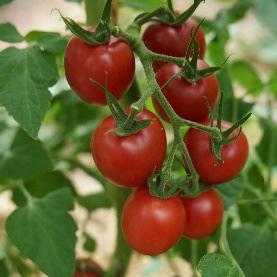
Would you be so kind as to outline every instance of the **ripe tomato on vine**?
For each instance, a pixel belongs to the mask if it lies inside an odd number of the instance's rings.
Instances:
[[[187,197],[183,197],[182,200],[186,213],[186,227],[184,231],[185,236],[191,239],[200,239],[205,237],[209,235],[214,232],[221,222],[223,217],[224,207],[223,201],[219,193],[212,189],[203,192],[197,196],[192,198]]]
[[[179,196],[173,196],[167,199],[162,199],[151,196],[146,186],[142,186],[135,191],[127,200],[124,207],[122,215],[122,231],[129,245],[134,249],[140,253],[153,256],[163,253],[176,244],[176,243],[181,237],[185,229],[186,213]]]
[[[111,93],[118,99],[120,99],[130,86],[134,77],[135,67],[135,60],[132,49],[130,47],[127,42],[122,39],[111,36],[108,42],[104,44],[96,46],[91,45],[74,35],[69,42],[66,49],[64,61],[65,73],[68,82],[71,87],[77,94],[80,98],[91,104],[106,105],[106,99],[104,94],[91,80],[96,81],[104,85],[107,78],[107,86]],[[95,30],[95,26],[88,28],[91,30]],[[119,66],[120,64],[125,66]]]
[[[92,136],[91,145],[91,152],[96,165],[102,174],[120,186],[131,187],[136,187],[140,186],[146,182],[148,177],[162,166],[166,152],[167,146],[166,134],[163,126],[157,116],[148,110],[145,109],[136,116],[136,120],[151,120],[150,125],[136,133],[128,136],[120,136],[114,133],[115,128],[117,127],[114,118],[111,116],[105,119],[97,128]]]
[[[243,132],[237,129],[230,136],[230,138],[236,137],[235,140],[223,146],[221,151],[222,161],[218,162],[213,152],[211,138],[207,133],[194,129],[190,129],[186,135],[184,140],[189,152],[192,161],[199,175],[201,181],[208,184],[216,184],[225,182],[232,179],[238,175],[239,175],[245,164],[248,158],[249,147],[247,138]],[[222,121],[222,131],[226,130],[232,126],[231,122]],[[204,124],[209,124],[209,121],[205,121]]]
[[[173,80],[170,79],[183,70],[175,64],[167,64],[162,66],[156,74],[156,78],[159,85],[162,89],[162,91],[168,101],[174,110],[176,114],[185,119],[196,121],[200,121],[206,119],[209,115],[209,107],[212,111],[218,102],[219,94],[219,84],[215,75],[211,75],[195,82],[190,82],[181,76]],[[166,113],[154,96],[153,98],[153,103],[157,111],[161,118],[168,122],[170,121]],[[197,69],[202,70],[208,67],[207,63],[202,60],[198,59],[197,65]]]
[[[184,57],[189,44],[191,39],[192,33],[198,28],[198,23],[195,19],[191,17],[187,21],[183,22],[180,26],[171,26],[167,24],[156,22],[149,25],[146,29],[143,35],[143,40],[147,48],[154,52],[171,56],[180,57]],[[200,58],[203,59],[205,55],[206,45],[204,33],[200,27],[196,34],[196,40],[199,45],[200,49]],[[155,71],[159,70],[165,63],[161,61],[154,61],[153,67]]]

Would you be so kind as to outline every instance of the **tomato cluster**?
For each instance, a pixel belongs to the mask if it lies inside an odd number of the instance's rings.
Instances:
[[[152,195],[149,191],[147,181],[150,176],[162,168],[167,150],[167,142],[165,130],[159,118],[149,110],[144,109],[134,117],[135,121],[150,120],[150,125],[134,133],[126,135],[119,135],[116,131],[118,122],[114,115],[106,118],[96,129],[92,136],[91,145],[91,152],[96,165],[103,175],[120,187],[136,188],[127,200],[123,210],[122,219],[122,229],[125,237],[131,247],[141,253],[148,255],[157,255],[166,251],[173,246],[183,236],[192,239],[200,239],[211,234],[219,225],[223,216],[224,206],[220,194],[210,187],[192,198],[179,194],[163,199]],[[122,39],[113,37],[105,44],[98,46],[92,46],[74,36],[67,46],[65,58],[65,69],[67,80],[74,91],[85,101],[96,104],[106,104],[106,99],[104,94],[92,80],[105,85],[105,80],[108,89],[118,100],[129,87],[133,79],[135,68],[135,60],[131,47]],[[210,109],[214,109],[218,103],[219,95],[219,84],[214,74],[193,82],[186,80],[183,74],[172,80],[173,75],[183,70],[174,64],[166,64],[155,60],[153,65],[156,75],[156,80],[167,100],[179,117],[204,124],[210,124],[208,120]],[[184,139],[193,163],[199,175],[201,182],[210,185],[226,182],[240,173],[247,159],[248,153],[248,144],[245,135],[235,130],[229,137],[235,139],[221,148],[222,162],[218,162],[214,155],[211,137],[205,132],[194,129],[190,129]],[[197,28],[197,22],[191,18],[179,26],[171,26],[160,23],[153,23],[149,25],[143,36],[144,44],[151,50],[158,53],[175,56],[184,56],[190,40],[192,31]],[[209,67],[204,60],[206,44],[203,32],[200,27],[195,36],[200,48],[199,58],[197,62],[197,69],[201,70]],[[161,118],[169,122],[169,118],[157,99],[153,98],[154,105]],[[230,123],[222,121],[222,131],[230,127]],[[130,114],[131,108],[126,108],[126,114]]]

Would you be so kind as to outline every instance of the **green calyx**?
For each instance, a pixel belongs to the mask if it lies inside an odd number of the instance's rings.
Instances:
[[[193,83],[198,81],[215,73],[216,72],[222,68],[220,67],[210,67],[203,69],[199,70],[198,71],[197,64],[199,57],[200,52],[200,48],[196,40],[196,36],[198,31],[200,27],[203,22],[203,20],[202,20],[192,34],[190,42],[186,51],[185,60],[185,62],[181,76],[187,80],[188,82]],[[192,52],[194,54],[191,56]]]
[[[223,147],[231,143],[237,139],[240,135],[242,130],[242,125],[251,117],[252,113],[248,113],[240,119],[234,123],[231,127],[224,131],[222,131],[222,125],[221,127],[223,108],[223,95],[221,92],[221,95],[217,111],[216,127],[219,132],[218,136],[211,136],[212,148],[212,150],[215,156],[218,163],[221,164],[222,162],[222,151]],[[211,127],[213,127],[213,116],[211,116]],[[232,134],[237,130],[238,130],[236,134]]]
[[[136,115],[141,111],[137,109],[131,109],[130,113],[129,114],[124,111],[118,102],[118,101],[109,91],[107,87],[108,80],[106,79],[105,86],[93,80],[89,80],[105,93],[107,103],[109,107],[113,117],[116,123],[116,129],[114,129],[114,133],[119,136],[127,136],[138,133],[141,130],[147,127],[151,124],[151,120],[137,120],[135,119]]]
[[[180,191],[180,187],[179,184],[174,184],[176,185],[169,184],[170,179],[170,175],[166,176],[166,179],[165,176],[161,171],[158,171],[153,174],[149,177],[147,181],[149,189],[150,194],[155,197],[163,199],[167,199],[175,195]]]
[[[65,17],[60,13],[60,15],[69,30],[75,35],[88,44],[94,46],[98,46],[107,43],[110,39],[111,33],[110,22],[112,7],[112,0],[107,0],[101,19],[94,32],[83,28],[73,20],[69,18]]]
[[[176,15],[176,14],[173,7],[172,0],[167,0],[167,7],[162,7],[149,13],[144,13],[138,16],[135,20],[136,23],[140,26],[141,26],[146,23],[152,21],[154,21],[166,24],[172,26],[179,26],[184,22],[190,17],[192,16],[194,12],[203,0],[194,0],[194,3],[184,12],[180,15]]]

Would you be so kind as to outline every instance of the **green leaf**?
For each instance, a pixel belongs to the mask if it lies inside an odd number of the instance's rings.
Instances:
[[[277,1],[275,0],[266,0],[262,1],[258,0],[255,0],[255,9],[258,19],[268,27],[274,30],[276,30],[277,28],[277,20],[276,16],[277,12]]]
[[[48,172],[45,174],[36,177],[31,179],[24,182],[24,186],[33,197],[37,198],[41,198],[51,192],[62,188],[66,188],[70,189],[73,194],[76,194],[75,190],[70,180],[61,172],[57,171],[52,171],[54,172]],[[27,204],[26,198],[25,197],[22,193],[20,189],[16,188],[13,191],[13,200],[16,204],[18,206],[23,206]]]
[[[7,110],[28,134],[34,138],[36,138],[43,118],[50,105],[50,94],[47,88],[55,84],[58,78],[58,74],[54,56],[49,53],[43,52],[37,47],[30,47],[25,49],[9,48],[0,53],[0,105],[4,106]]]
[[[241,60],[233,62],[230,66],[230,71],[232,79],[237,82],[244,88],[245,88],[248,93],[254,96],[258,96],[263,91],[264,85],[258,74],[254,68],[253,69],[252,65],[245,61]]]
[[[0,6],[1,6],[11,3],[13,0],[0,0]]]
[[[230,97],[228,96],[229,97],[225,97],[223,103],[223,118],[226,120],[233,122],[237,120],[238,119],[242,118],[251,111],[254,105],[254,103],[250,102],[245,102],[243,99]]]
[[[9,23],[4,23],[0,24],[0,40],[3,41],[13,43],[21,42],[24,41],[24,37],[21,36],[18,32],[15,26]]]
[[[59,131],[59,135],[58,133],[54,134],[60,138],[53,141],[51,137],[50,143],[54,143],[56,151],[60,149],[64,146],[69,144],[74,146],[74,152],[90,152],[90,146],[91,134],[94,129],[99,125],[99,121],[104,117],[107,116],[107,109],[100,107],[95,106],[92,110],[91,105],[90,105],[79,99],[73,91],[69,90],[70,91],[65,91],[54,97],[51,112],[52,110],[53,114],[48,113],[47,116],[51,116],[50,120],[63,127]]]
[[[79,204],[85,208],[90,212],[98,208],[109,208],[112,206],[109,199],[106,194],[107,193],[101,192],[99,193],[93,194],[85,196],[78,197],[77,200]]]
[[[85,234],[85,241],[83,246],[86,251],[90,252],[94,252],[96,248],[96,243],[95,239],[91,238],[88,234]]]
[[[233,5],[229,8],[219,13],[219,18],[215,19],[218,21],[223,21],[225,26],[227,26],[240,20],[244,18],[247,12],[253,5],[253,1],[251,0],[237,0],[239,1],[235,1]],[[222,22],[219,23],[222,24]]]
[[[27,135],[24,131],[20,130],[15,133],[15,131],[10,129],[0,134],[0,180],[9,179],[21,179],[26,180],[46,172],[52,168],[52,165],[47,153],[43,148],[40,142],[32,139]]]
[[[123,5],[128,6],[133,8],[138,9],[145,11],[151,11],[156,9],[164,5],[166,5],[167,0],[122,0],[119,2]]]
[[[182,237],[173,248],[173,253],[175,253],[179,255],[189,262],[193,262],[192,259],[193,255],[192,254],[191,240],[188,239],[184,237]],[[208,245],[210,241],[210,240],[208,237],[207,239],[203,239],[195,241],[197,249],[197,255],[196,262],[198,263],[202,256],[203,256],[207,253],[208,249]]]
[[[253,163],[249,169],[248,168],[247,174],[248,180],[252,186],[253,186],[262,190],[262,191],[266,191],[267,189],[265,182],[264,176],[263,175],[260,169],[256,163]]]
[[[49,52],[55,54],[62,54],[64,51],[66,47],[68,40],[64,37],[62,37],[59,33],[53,32],[34,31],[30,31],[25,37],[26,41],[31,42],[37,42],[37,43],[41,49]]]
[[[30,262],[25,259],[21,256],[20,255],[18,250],[12,244],[10,240],[8,240],[8,246],[9,244],[7,251],[7,256],[6,260],[8,261],[10,266],[12,267],[12,271],[14,271],[18,272],[19,276],[22,277],[31,277],[34,271],[34,267],[36,269],[38,268],[34,265],[30,265]],[[10,277],[11,277],[11,275],[7,275]],[[0,275],[1,277],[3,276],[1,275]]]
[[[266,165],[270,162],[271,167],[272,166],[277,165],[277,149],[276,145],[277,131],[277,126],[276,124],[265,119],[261,119],[260,121],[260,125],[263,130],[263,136],[259,144],[256,149],[259,156],[264,164]]]
[[[224,61],[226,59],[225,50],[225,44],[218,40],[212,40],[207,47],[207,52],[208,60],[209,60],[215,65],[221,65]]]
[[[265,225],[260,226],[250,226],[243,228],[231,230],[228,233],[228,239],[232,253],[244,271],[247,277],[259,277],[263,276],[270,277],[276,277],[277,267],[277,250],[277,240],[275,234]]]
[[[72,218],[68,213],[73,207],[74,202],[72,195],[69,190],[65,189],[51,193],[41,200],[35,199],[25,207],[16,209],[8,218],[6,222],[6,230],[11,240],[24,256],[31,259],[39,266],[40,270],[50,277],[68,277],[73,275],[75,266],[76,225]]]
[[[220,184],[216,187],[218,191],[219,191],[223,199],[225,208],[227,208],[232,205],[236,203],[238,199],[242,196],[244,189],[244,182],[242,177],[240,176],[228,182],[226,182],[222,184]]]
[[[243,277],[245,276],[237,266],[231,263],[231,262],[226,256],[219,254],[207,254],[202,258],[197,266],[197,270],[200,274],[201,277],[221,277],[225,276],[232,277]]]
[[[271,92],[273,93],[276,98],[277,96],[277,70],[275,70],[271,75],[267,84],[270,91]]]
[[[5,264],[4,260],[0,260],[0,276],[3,277],[8,277],[9,275],[8,270]]]

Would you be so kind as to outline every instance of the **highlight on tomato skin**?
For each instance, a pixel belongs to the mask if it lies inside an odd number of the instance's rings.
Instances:
[[[176,244],[178,240],[182,237],[185,227],[186,213],[181,200],[179,196],[174,196],[167,199],[162,199],[151,196],[146,185],[139,188],[130,195],[125,204],[122,215],[121,221],[122,229],[124,236],[131,248],[142,254],[153,256],[158,255],[165,252]]]
[[[149,119],[153,122],[150,125],[136,133],[128,136],[118,136],[113,131],[116,127],[116,122],[112,116],[107,117],[96,129],[92,136],[91,143],[91,153],[97,167],[105,177],[107,177],[117,185],[130,188],[137,187],[146,182],[148,177],[162,166],[166,154],[167,142],[165,131],[161,122],[155,114],[148,110],[145,109],[136,116],[136,120],[144,120]],[[125,110],[130,112],[130,109]]]
[[[197,172],[198,172],[201,182],[212,185],[223,183],[232,179],[239,175],[247,162],[249,151],[249,146],[248,141],[242,130],[239,135],[235,140],[223,147],[221,154],[222,158],[222,162],[218,163],[212,150],[211,139],[209,135],[205,132],[191,128],[185,136],[184,141],[188,149],[191,158]],[[233,124],[227,121],[222,121],[222,131],[226,130],[232,126]],[[230,138],[238,135],[239,130],[237,128],[230,136]],[[204,124],[209,125],[210,124],[208,120],[201,122]]]
[[[70,86],[73,90],[81,99],[90,104],[105,105],[106,103],[105,93],[90,81],[93,80],[105,85],[107,78],[108,87],[109,91],[118,99],[121,98],[131,85],[134,76],[135,68],[135,60],[133,52],[127,42],[122,39],[111,36],[110,40],[105,44],[97,46],[93,46],[86,43],[76,36],[73,36],[70,40],[65,51],[64,64],[66,78]],[[91,26],[87,29],[94,30],[96,26]],[[117,66],[121,64],[125,66]]]
[[[184,207],[186,211],[186,227],[183,235],[190,239],[201,239],[206,237],[213,233],[217,229],[221,222],[223,217],[224,210],[224,206],[223,201],[219,193],[216,190],[210,189],[203,192],[199,195],[193,198],[183,197],[182,200]]]
[[[209,107],[213,111],[219,100],[219,83],[215,75],[213,74],[193,83],[188,82],[184,77],[179,77],[171,81],[165,86],[164,86],[174,75],[182,70],[181,68],[174,64],[166,64],[159,69],[159,70],[156,74],[156,79],[159,85],[162,89],[162,91],[168,101],[176,113],[176,114],[185,119],[197,122],[204,120],[209,116]],[[155,97],[152,97],[154,106],[157,112],[162,119],[170,123],[170,121],[166,113]],[[197,66],[199,70],[207,68],[209,66],[205,61],[198,59]]]
[[[180,57],[184,57],[191,38],[193,31],[198,27],[198,22],[194,18],[190,17],[187,21],[183,22],[180,26],[172,26],[161,23],[156,22],[149,25],[146,29],[143,35],[143,41],[147,48],[154,52],[171,56]],[[196,40],[200,47],[200,51],[199,55],[200,59],[204,59],[206,48],[205,36],[200,26],[197,32],[196,36]],[[158,71],[165,63],[161,61],[155,61],[153,64],[154,71]]]

